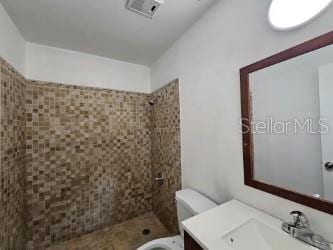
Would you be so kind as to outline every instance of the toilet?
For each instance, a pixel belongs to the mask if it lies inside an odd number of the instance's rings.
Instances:
[[[178,221],[179,230],[181,234],[175,237],[163,238],[151,241],[140,247],[136,250],[184,250],[184,231],[181,224],[183,221],[217,206],[217,204],[201,194],[193,190],[189,189],[185,189],[176,192],[177,215]]]

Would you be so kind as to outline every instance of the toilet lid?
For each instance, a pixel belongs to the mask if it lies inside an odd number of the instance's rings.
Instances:
[[[185,189],[176,192],[176,200],[183,206],[191,211],[192,214],[195,215],[199,214],[217,206],[217,204],[211,200],[199,193],[191,189]]]

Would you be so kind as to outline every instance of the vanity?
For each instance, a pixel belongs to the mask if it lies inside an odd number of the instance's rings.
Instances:
[[[185,250],[197,250],[201,249],[220,250],[318,250],[318,249],[292,237],[281,229],[282,221],[237,200],[233,200],[197,216],[191,218],[183,222],[183,226],[185,231]]]

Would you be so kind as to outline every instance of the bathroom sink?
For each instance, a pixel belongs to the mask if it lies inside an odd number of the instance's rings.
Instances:
[[[229,245],[231,249],[238,250],[290,250],[311,250],[318,249],[307,245],[302,242],[290,237],[290,236],[282,231],[278,231],[254,219],[251,219],[234,230],[222,237],[223,240]]]
[[[189,219],[183,222],[182,225],[191,238],[197,242],[203,249],[216,250],[318,250],[318,249],[291,236],[282,230],[283,221],[255,208],[236,200],[232,200]]]

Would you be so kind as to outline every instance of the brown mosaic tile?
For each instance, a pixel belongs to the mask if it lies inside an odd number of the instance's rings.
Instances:
[[[134,217],[152,210],[150,136],[150,109],[147,95],[120,91],[108,91],[99,89],[37,82],[27,82],[26,111],[27,148],[26,183],[27,207],[27,229],[28,249],[45,249],[55,243],[70,239]]]
[[[175,198],[175,192],[181,189],[181,161],[180,126],[179,84],[177,79],[169,84],[153,93],[153,97],[155,101],[152,110],[152,115],[151,119],[152,123],[152,168],[153,176],[156,177],[160,174],[163,174],[165,180],[161,187],[158,183],[154,183],[153,194],[153,210],[154,212],[165,226],[174,233],[178,232],[178,227]]]
[[[25,79],[9,65],[4,60],[0,59],[0,150],[0,219],[1,223],[0,230],[0,249],[24,249],[24,222],[23,218],[24,200],[23,194],[24,182],[25,148]]]
[[[87,234],[88,239],[94,235],[90,233],[154,210],[164,224],[175,232],[177,230],[176,209],[174,199],[175,191],[180,189],[180,144],[178,80],[153,93],[157,101],[153,108],[149,104],[150,95],[137,93],[50,83],[27,81],[4,61],[0,59],[0,98],[1,132],[0,153],[0,218],[2,222],[0,229],[0,249],[46,249],[59,243]],[[149,239],[141,239],[136,232],[113,231],[112,247],[100,249],[122,249],[118,246],[126,247],[125,237],[132,246]],[[161,187],[153,187],[153,178],[160,172],[164,173],[166,181]],[[139,227],[128,224],[134,229]]]
[[[133,250],[149,241],[157,238],[166,237],[170,235],[168,231],[153,213],[146,214],[113,226],[105,228],[96,232],[89,234],[55,245],[50,248],[52,250],[80,250],[84,249],[89,250]],[[146,235],[142,234],[143,229],[150,229],[150,234]]]

